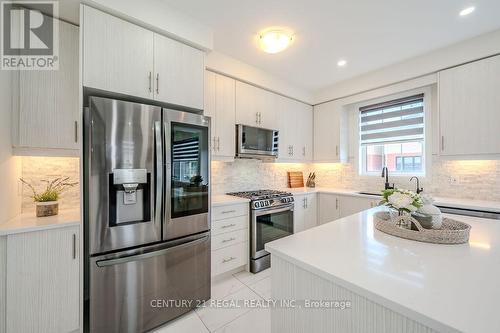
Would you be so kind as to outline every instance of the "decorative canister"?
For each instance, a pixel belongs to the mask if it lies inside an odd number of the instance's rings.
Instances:
[[[42,217],[53,216],[58,214],[59,206],[59,202],[57,201],[50,201],[46,202],[36,202],[36,216],[38,217]]]

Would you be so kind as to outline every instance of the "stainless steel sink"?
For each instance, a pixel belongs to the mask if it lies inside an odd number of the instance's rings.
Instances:
[[[373,196],[379,197],[383,196],[379,193],[367,192],[359,191],[361,192],[356,192],[359,194]]]

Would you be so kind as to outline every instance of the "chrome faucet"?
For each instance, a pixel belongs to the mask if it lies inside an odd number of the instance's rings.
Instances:
[[[416,193],[419,194],[425,189],[421,188],[420,187],[419,182],[419,178],[415,176],[414,176],[410,178],[410,182],[414,179],[416,179]]]
[[[385,165],[382,169],[382,173],[381,177],[384,178],[385,176],[385,190],[390,189],[394,189],[394,182],[391,187],[388,178],[388,169]]]

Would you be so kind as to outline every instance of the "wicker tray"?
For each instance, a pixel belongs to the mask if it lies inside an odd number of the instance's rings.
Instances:
[[[465,223],[448,218],[443,218],[443,220],[441,229],[424,229],[419,222],[410,216],[401,216],[391,220],[390,212],[377,212],[374,216],[374,223],[376,229],[388,234],[399,237],[416,241],[440,244],[459,244],[468,243],[471,226]],[[399,222],[408,223],[412,222],[416,226],[418,230],[412,230],[404,228],[398,226]]]

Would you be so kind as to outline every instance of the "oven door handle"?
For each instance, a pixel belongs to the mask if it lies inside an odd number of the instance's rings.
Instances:
[[[255,210],[254,212],[255,216],[259,216],[266,215],[272,213],[277,213],[287,211],[294,211],[294,206],[293,204],[280,208],[269,208],[261,210]]]

